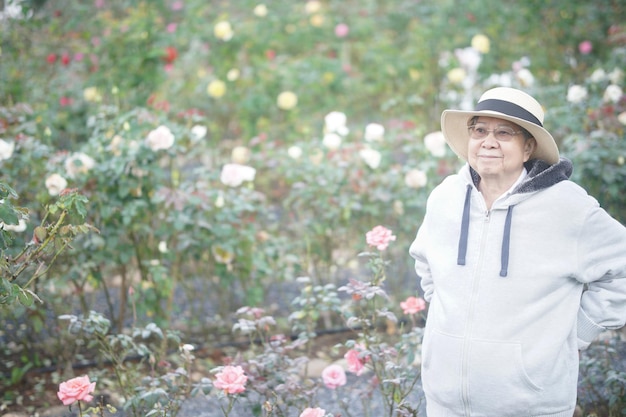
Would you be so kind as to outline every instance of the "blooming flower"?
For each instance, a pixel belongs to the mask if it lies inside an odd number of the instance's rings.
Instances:
[[[415,296],[410,296],[404,301],[399,304],[405,314],[415,314],[421,311],[425,310],[426,306],[425,300],[421,298],[413,297]]]
[[[623,93],[623,92],[620,86],[613,84],[611,84],[607,86],[603,95],[603,100],[606,102],[618,103],[622,97]]]
[[[578,85],[571,85],[568,89],[567,95],[567,99],[569,102],[574,104],[579,103],[586,99],[587,95],[587,90],[584,86]]]
[[[454,68],[448,72],[447,77],[449,81],[455,84],[460,84],[466,77],[466,72],[464,69],[460,68]]]
[[[254,181],[254,179],[257,171],[253,168],[248,166],[237,164],[225,164],[222,169],[220,177],[221,182],[225,185],[232,187],[237,187],[241,185],[244,181]]]
[[[250,149],[244,146],[237,146],[232,150],[231,155],[231,159],[234,163],[239,164],[244,164],[248,162],[250,158],[251,153]]]
[[[472,38],[471,42],[471,46],[478,51],[483,54],[485,54],[489,52],[490,48],[490,41],[488,37],[482,34],[477,34]]]
[[[253,11],[254,13],[257,17],[264,17],[267,15],[268,11],[267,6],[264,4],[260,4],[256,6],[255,7]]]
[[[369,358],[363,356],[363,352],[364,348],[362,345],[356,345],[355,348],[348,350],[344,356],[345,360],[346,359],[348,371],[355,373],[358,376],[364,372],[365,368],[365,364]]]
[[[219,80],[214,80],[209,83],[207,87],[207,91],[208,95],[214,98],[221,98],[226,92],[226,85],[223,81]]]
[[[346,384],[346,375],[344,370],[340,365],[332,364],[323,369],[322,374],[322,378],[323,382],[327,388],[331,389],[335,389]]]
[[[296,107],[297,103],[298,103],[298,99],[296,94],[290,91],[284,91],[279,94],[277,98],[277,105],[280,109],[285,110],[290,110]]]
[[[444,157],[446,150],[446,143],[445,138],[442,131],[436,131],[427,134],[424,138],[424,144],[431,154],[436,157]]]
[[[425,172],[418,169],[410,169],[405,175],[404,181],[407,187],[417,189],[424,187],[427,183],[427,176]]]
[[[368,148],[364,148],[359,151],[359,154],[365,163],[372,169],[377,169],[380,165],[382,158],[382,156],[380,152],[374,149]]]
[[[311,14],[319,12],[321,9],[321,2],[317,0],[311,0],[306,2],[305,6],[305,10],[307,14]]]
[[[203,139],[206,135],[208,130],[206,126],[200,125],[194,125],[191,129],[191,134],[193,138],[193,139],[198,140]]]
[[[300,417],[324,417],[326,412],[324,409],[320,408],[305,408],[299,416]]]
[[[66,159],[64,164],[67,176],[70,178],[76,178],[78,175],[87,173],[90,170],[96,165],[94,159],[85,154],[81,152],[77,152],[72,154]]]
[[[385,129],[383,125],[376,123],[370,123],[365,127],[364,140],[370,142],[377,141],[381,141],[384,139]]]
[[[332,132],[330,133],[325,134],[322,142],[323,146],[331,150],[335,150],[339,148],[342,142],[342,137],[337,134]]]
[[[349,33],[349,29],[348,25],[344,23],[339,23],[335,28],[335,35],[340,38],[346,37]]]
[[[515,75],[520,84],[525,87],[529,87],[533,85],[535,80],[533,75],[530,70],[529,71],[526,67],[521,69],[515,73]]]
[[[378,225],[370,231],[366,233],[366,241],[368,245],[376,248],[381,251],[385,250],[391,242],[396,240],[396,236],[392,234],[392,231],[384,227],[385,226]]]
[[[621,113],[617,116],[618,121],[623,125],[626,125],[626,111]]]
[[[343,136],[348,135],[349,131],[346,125],[347,119],[346,115],[344,113],[336,111],[332,111],[325,116],[325,132],[330,133],[337,133]]]
[[[85,375],[86,376],[77,377],[61,383],[59,387],[59,391],[57,393],[58,398],[62,401],[64,405],[70,405],[77,401],[84,401],[89,402],[94,398],[91,394],[95,389],[96,383],[89,380],[89,376]]]
[[[8,142],[2,139],[0,139],[0,161],[10,159],[13,154],[15,146],[15,142]]]
[[[240,74],[240,70],[236,68],[231,68],[227,73],[227,79],[232,82],[235,81],[239,78]]]
[[[62,190],[66,188],[68,184],[66,179],[60,175],[55,173],[48,177],[45,181],[45,185],[48,191],[51,196],[55,196],[59,194]]]
[[[289,147],[289,149],[287,151],[288,155],[293,159],[299,159],[302,155],[303,151],[301,150],[303,149],[298,146],[294,146],[296,145]]]
[[[216,380],[214,383],[215,387],[222,390],[227,394],[237,394],[245,391],[245,385],[248,378],[244,373],[243,369],[239,366],[225,366],[216,375]]]
[[[88,87],[83,90],[83,97],[86,101],[91,102],[100,102],[102,99],[101,93],[99,91],[96,87]]]
[[[584,55],[586,55],[592,52],[593,46],[591,42],[587,40],[582,42],[578,45],[579,52]]]
[[[234,33],[231,24],[227,21],[219,21],[214,27],[214,35],[219,39],[225,41],[229,41],[233,37]]]
[[[175,138],[173,134],[167,126],[161,125],[150,132],[147,136],[145,140],[146,145],[155,152],[159,150],[165,150],[170,148],[173,146]]]
[[[607,75],[604,69],[601,68],[595,69],[589,77],[589,80],[594,83],[598,83],[604,81],[607,77]]]

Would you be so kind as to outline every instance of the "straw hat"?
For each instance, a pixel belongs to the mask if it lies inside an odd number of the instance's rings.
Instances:
[[[467,123],[474,116],[494,117],[510,121],[524,128],[536,139],[537,145],[530,159],[540,159],[552,165],[559,161],[559,151],[553,136],[543,127],[544,113],[542,107],[535,99],[523,91],[506,87],[498,87],[486,91],[480,98],[473,111],[446,110],[442,113],[441,120],[442,131],[449,146],[463,160],[467,161],[467,153],[469,136]]]

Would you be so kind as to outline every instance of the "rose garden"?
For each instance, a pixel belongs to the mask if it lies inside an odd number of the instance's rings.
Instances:
[[[281,0],[257,1],[149,0],[30,1],[8,0],[0,8],[0,350],[0,414],[10,416],[414,416],[425,416],[420,389],[420,353],[423,324],[428,312],[407,250],[422,220],[429,191],[462,164],[445,145],[438,121],[443,108],[470,108],[484,89],[499,85],[526,89],[546,104],[546,125],[574,166],[573,180],[585,187],[618,220],[626,223],[626,94],[626,3],[614,0],[557,2],[551,1],[472,2],[401,0]],[[581,416],[626,416],[626,334],[609,332],[581,355],[578,410]]]

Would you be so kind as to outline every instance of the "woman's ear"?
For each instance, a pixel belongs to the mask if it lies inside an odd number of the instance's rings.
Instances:
[[[524,145],[524,149],[525,161],[527,161],[530,157],[536,148],[537,146],[536,139],[533,137],[526,139]]]

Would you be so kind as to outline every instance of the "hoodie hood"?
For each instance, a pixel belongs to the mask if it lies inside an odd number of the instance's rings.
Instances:
[[[512,195],[519,197],[514,199],[519,202],[530,195],[523,196],[521,195],[537,192],[552,186],[564,180],[568,180],[572,173],[572,162],[562,156],[557,164],[551,165],[544,161],[535,159],[526,162],[525,167],[528,172],[526,177],[513,191]],[[457,265],[465,265],[465,260],[469,231],[471,195],[473,189],[477,188],[480,181],[480,176],[471,166],[469,169],[472,180],[474,186],[468,184],[467,186],[462,218],[457,261]],[[501,253],[501,264],[500,277],[506,277],[508,273],[509,249],[511,233],[513,211],[515,203],[508,205],[506,218],[504,226]]]

